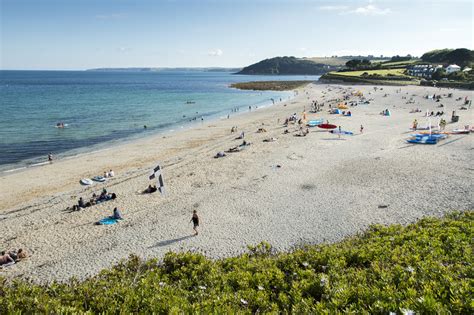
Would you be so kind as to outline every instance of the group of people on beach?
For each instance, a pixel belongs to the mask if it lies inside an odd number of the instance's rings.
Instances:
[[[102,177],[106,178],[110,178],[115,176],[115,174],[113,170],[111,169],[107,172],[108,171],[104,171],[104,176]]]
[[[26,251],[21,248],[17,250],[3,251],[0,254],[0,266],[5,266],[17,263],[17,262],[28,257]]]
[[[84,201],[83,197],[80,197],[76,205],[73,205],[70,209],[73,211],[78,211],[84,208],[90,207],[97,204],[107,201],[111,200],[115,200],[118,196],[114,193],[108,193],[106,189],[104,188],[99,196],[94,193],[93,194],[89,201]]]

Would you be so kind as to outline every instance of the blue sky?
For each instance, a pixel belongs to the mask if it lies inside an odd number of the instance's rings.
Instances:
[[[302,56],[323,56],[357,54],[391,55],[408,53],[418,55],[435,48],[473,48],[472,1],[466,0],[427,1],[417,0],[386,1],[350,0],[345,1],[277,0],[220,0],[183,1],[118,0],[1,0],[1,46],[0,69],[84,69],[98,67],[204,67],[210,66],[241,67],[269,57],[285,55]]]

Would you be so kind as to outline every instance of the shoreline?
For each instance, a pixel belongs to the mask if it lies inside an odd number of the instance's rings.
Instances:
[[[178,132],[189,130],[195,128],[199,128],[204,123],[212,123],[218,121],[228,119],[224,116],[225,110],[219,112],[206,117],[210,120],[198,121],[194,121],[178,122],[165,128],[159,128],[154,130],[150,130],[148,134],[142,131],[123,138],[114,139],[91,145],[92,150],[85,146],[71,149],[55,154],[55,162],[102,151],[112,149],[118,146],[130,144],[130,143],[151,137],[163,137]],[[38,156],[29,159],[23,160],[13,164],[8,164],[0,165],[0,177],[7,176],[12,173],[24,171],[32,168],[41,167],[50,164],[45,157]],[[258,106],[254,111],[276,105],[281,101],[271,104],[270,100],[256,104],[251,107]],[[231,117],[248,113],[246,106],[240,105],[236,107],[245,111],[232,112]],[[267,91],[270,92],[286,92],[287,101],[291,100],[295,96],[289,91]]]
[[[314,244],[337,241],[362,231],[371,224],[407,224],[427,215],[440,216],[451,211],[472,209],[470,154],[472,147],[472,135],[453,136],[442,143],[432,146],[409,145],[404,141],[410,134],[409,128],[414,118],[423,123],[422,113],[408,113],[412,107],[435,110],[438,103],[423,97],[426,93],[448,93],[431,87],[385,87],[374,92],[373,86],[357,85],[350,86],[318,83],[303,87],[293,99],[257,111],[211,122],[164,137],[145,138],[108,150],[56,162],[52,164],[0,177],[0,229],[5,232],[0,237],[4,249],[25,248],[31,255],[29,259],[0,272],[5,278],[25,277],[39,283],[51,280],[65,281],[73,276],[83,279],[113,265],[132,254],[145,258],[161,258],[167,251],[196,251],[212,258],[233,256],[245,251],[248,245],[266,241],[282,252],[302,244]],[[353,132],[353,136],[338,137],[314,127],[306,137],[293,137],[296,125],[289,125],[290,133],[284,134],[283,120],[294,113],[300,116],[305,108],[309,119],[322,118]],[[353,117],[327,114],[328,106],[343,95],[357,91],[363,92],[371,104],[352,107]],[[89,198],[104,188],[117,194],[117,199],[75,212],[65,211],[81,197]],[[166,194],[140,194],[150,183],[148,176],[157,162],[162,166]],[[81,178],[98,175],[112,168],[117,175],[105,183],[85,187],[78,184]],[[242,140],[234,140],[244,130],[245,139],[253,144],[241,152],[228,154],[225,158],[213,159],[215,153],[240,144]],[[126,220],[112,226],[95,226],[95,222],[110,214],[113,207],[119,207]],[[444,110],[449,116],[453,109],[459,109],[455,99],[464,96],[465,91],[449,90],[453,97],[443,99]],[[199,237],[191,237],[192,228],[188,223],[195,208],[202,219]],[[472,111],[459,111],[460,123],[447,125],[448,130],[471,123]],[[324,111],[317,114],[308,113],[312,99],[325,103]],[[380,116],[380,111],[388,108],[393,114],[389,117]],[[406,104],[404,97],[413,97],[415,104]],[[238,126],[238,133],[230,134],[231,126]],[[365,127],[363,134],[358,131],[362,123]],[[273,137],[278,140],[271,142],[262,141]],[[258,128],[264,128],[267,132],[257,133]]]

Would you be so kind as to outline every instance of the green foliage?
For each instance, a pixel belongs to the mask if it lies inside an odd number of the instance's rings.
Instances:
[[[287,75],[319,75],[331,70],[332,69],[336,69],[337,67],[316,63],[308,59],[300,59],[293,57],[274,57],[276,58],[266,59],[250,66],[243,68],[238,74],[265,74],[280,75],[278,74]]]
[[[467,80],[468,76],[467,74],[461,71],[457,71],[457,72],[450,73],[448,76],[448,79],[451,80],[459,81],[463,81]]]
[[[444,68],[440,68],[438,69],[433,73],[431,78],[434,80],[440,80],[445,77],[446,77],[446,70]]]
[[[43,286],[18,280],[9,283],[0,277],[0,313],[119,313],[220,313],[303,313],[332,314],[339,313],[386,314],[409,309],[421,314],[473,314],[473,261],[474,211],[448,215],[443,218],[425,218],[414,224],[405,227],[398,225],[387,226],[373,225],[363,234],[335,244],[311,245],[286,253],[275,253],[267,242],[249,247],[249,254],[220,260],[211,260],[194,253],[168,253],[160,263],[156,260],[143,261],[134,256],[116,266],[82,282],[75,280],[65,283],[53,283]]]
[[[458,49],[448,49],[434,50],[426,53],[422,55],[421,59],[426,62],[437,63],[452,64],[456,64],[462,67],[470,65],[474,63],[474,51],[464,48],[460,48]]]
[[[397,55],[392,57],[390,61],[391,62],[399,62],[408,61],[412,59],[412,57],[409,53],[407,56],[401,56]]]
[[[368,59],[353,59],[346,62],[346,67],[352,70],[360,70],[371,69],[374,67]]]

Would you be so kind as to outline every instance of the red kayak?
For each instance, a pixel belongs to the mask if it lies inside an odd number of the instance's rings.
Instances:
[[[317,126],[318,128],[327,129],[334,129],[338,127],[336,125],[324,123],[325,124],[321,124]]]

